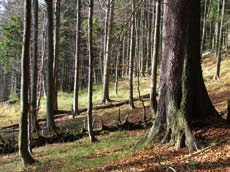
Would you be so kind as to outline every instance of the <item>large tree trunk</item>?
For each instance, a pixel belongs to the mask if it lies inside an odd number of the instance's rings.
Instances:
[[[73,108],[73,118],[77,113],[78,115],[78,100],[79,84],[79,78],[80,56],[80,36],[81,20],[81,0],[78,0],[77,5],[77,15],[76,32],[76,44],[75,61],[75,70],[74,68],[75,73],[74,78],[74,91]]]
[[[29,70],[29,59],[30,55],[29,51],[30,47],[30,43],[31,23],[31,2],[30,0],[26,0],[25,2],[24,0],[24,29],[23,42],[23,46],[21,60],[21,67],[22,71],[21,80],[21,117],[20,121],[19,142],[19,153],[21,157],[24,164],[25,165],[29,164],[33,164],[35,161],[32,157],[29,151],[28,141],[29,137],[28,132],[28,123],[29,105],[28,96],[29,98],[28,92],[29,94],[29,77],[30,79]]]
[[[153,50],[152,63],[151,80],[151,85],[150,102],[151,109],[156,115],[157,109],[156,91],[157,81],[157,61],[159,57],[160,39],[160,25],[161,7],[161,0],[157,0],[155,4],[156,4],[155,25],[154,30],[154,37]]]
[[[47,78],[47,106],[46,104],[47,126],[48,130],[53,130],[57,127],[55,127],[54,116],[53,118],[54,112],[53,102],[54,94],[54,89],[53,66],[54,56],[54,52],[53,27],[53,0],[46,0],[48,17],[48,55]]]
[[[158,107],[157,117],[148,135],[148,140],[150,140],[159,133],[163,129],[166,133],[163,141],[170,141],[175,144],[176,148],[180,148],[186,144],[190,150],[194,150],[196,147],[196,143],[191,131],[193,124],[199,121],[205,124],[212,124],[214,120],[220,119],[210,100],[205,87],[202,75],[200,60],[200,1],[196,0],[179,0],[173,1],[169,0],[165,0],[163,4],[167,4],[164,9],[163,36],[163,45],[160,78],[159,102]]]
[[[90,142],[92,142],[96,141],[96,139],[93,132],[93,121],[92,112],[93,104],[92,100],[93,94],[93,46],[93,40],[92,42],[93,37],[92,33],[93,29],[93,14],[94,0],[90,0],[89,2],[89,6],[88,23],[88,42],[89,60],[89,65],[88,70],[89,68],[88,79],[88,101],[87,116],[88,132],[90,140]]]

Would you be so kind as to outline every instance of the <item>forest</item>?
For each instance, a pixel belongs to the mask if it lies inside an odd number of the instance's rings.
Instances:
[[[230,0],[225,0],[0,0],[0,172],[101,172],[105,171],[152,172],[230,172],[230,10]]]

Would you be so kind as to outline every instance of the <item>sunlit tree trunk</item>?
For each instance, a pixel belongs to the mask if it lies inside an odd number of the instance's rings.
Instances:
[[[135,0],[131,0],[132,6],[132,13],[133,13],[131,21],[131,31],[130,42],[130,46],[129,63],[129,105],[132,110],[134,108],[133,93],[133,67],[135,51],[135,13],[134,15],[135,7]]]
[[[109,72],[108,67],[110,59],[112,54],[111,47],[111,41],[113,25],[114,7],[114,0],[107,0],[107,9],[106,13],[105,30],[106,31],[105,34],[106,34],[105,39],[105,44],[104,61],[104,65],[103,70],[104,68],[103,75],[103,84],[102,101],[103,103],[111,101],[109,97]]]
[[[218,29],[219,29],[218,34],[219,32],[219,36],[217,37],[218,41],[217,39],[216,52],[217,50],[216,57],[217,61],[216,62],[216,69],[214,77],[215,80],[218,80],[220,77],[220,71],[221,57],[222,45],[223,39],[222,41],[223,37],[223,23],[224,19],[225,5],[225,0],[221,1],[223,2],[222,5],[221,18],[220,25]]]

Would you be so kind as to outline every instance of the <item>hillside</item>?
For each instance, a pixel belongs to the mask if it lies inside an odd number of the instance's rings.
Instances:
[[[169,171],[186,171],[225,172],[230,171],[230,130],[229,126],[221,126],[218,128],[206,128],[194,131],[193,133],[204,139],[204,144],[208,147],[202,148],[197,152],[190,155],[187,148],[176,151],[168,144],[163,145],[158,143],[151,143],[143,148],[131,149],[135,142],[141,139],[149,129],[144,129],[131,131],[123,130],[124,131],[106,132],[98,136],[99,142],[90,145],[86,137],[69,143],[67,142],[55,144],[50,144],[37,148],[33,148],[34,158],[40,162],[30,167],[23,168],[21,162],[17,153],[0,156],[0,171],[5,172],[18,172],[16,171],[30,172],[34,171],[39,172],[53,172],[60,171],[64,172],[91,171],[156,171],[164,172]],[[226,108],[226,101],[230,96],[230,56],[224,56],[221,66],[221,73],[220,80],[212,80],[215,68],[215,60],[214,56],[204,58],[202,62],[203,68],[203,74],[208,91],[213,103],[218,111],[225,116]],[[106,124],[110,124],[116,122],[118,114],[118,107],[100,110],[95,110],[94,115],[96,119],[95,126],[100,128],[102,118]],[[57,120],[56,121],[61,128],[73,131],[78,130],[82,127],[85,117],[85,112],[73,120],[69,114]],[[130,111],[127,105],[120,106],[122,121],[125,117],[129,113],[129,120],[135,122],[143,120],[143,110],[140,102],[136,100],[135,104],[137,107],[134,111]],[[119,96],[112,95],[112,99],[119,101],[127,99],[128,91],[127,80],[123,80],[119,82]],[[59,98],[60,108],[68,111],[71,106],[71,94],[65,94],[61,93]],[[150,81],[149,77],[141,78],[141,94],[143,95],[149,92]],[[100,94],[101,84],[95,87],[94,102],[99,104],[101,92]],[[81,108],[86,104],[86,90],[82,90],[81,95]],[[145,99],[146,110],[149,118],[149,99]],[[1,115],[1,121],[5,121],[3,124],[9,125],[7,121],[8,117]],[[111,91],[113,86],[111,83]],[[6,111],[7,108],[3,105]],[[18,121],[16,116],[15,121]]]

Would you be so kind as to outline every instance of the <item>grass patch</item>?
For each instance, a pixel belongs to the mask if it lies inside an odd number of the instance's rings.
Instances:
[[[0,105],[0,128],[7,125],[11,125],[13,123],[19,123],[20,113],[20,104],[19,100],[16,104],[12,105],[4,104]],[[129,91],[128,80],[129,79],[125,78],[119,80],[118,91],[118,95],[115,95],[114,89],[114,85],[113,81],[111,81],[110,86],[110,97],[112,100],[119,101],[126,99],[128,99]],[[71,109],[73,102],[73,93],[69,93],[59,92],[58,95],[58,105],[59,109],[64,110],[71,110]],[[99,84],[95,84],[93,88],[93,100],[94,104],[100,104],[102,99],[102,85],[100,82]],[[143,77],[145,78],[140,78],[140,83],[141,95],[145,94],[150,93],[150,78],[148,77]],[[87,88],[86,88],[79,91],[79,108],[83,108],[87,107],[87,101],[88,103],[87,94]],[[39,118],[43,118],[45,117],[46,107],[46,98],[42,96],[41,101],[41,106],[39,110],[38,116]],[[134,80],[134,96],[137,97],[138,95],[136,87],[137,87],[137,82],[138,81]]]
[[[53,172],[59,171],[60,172],[68,172],[75,171],[101,166],[112,161],[128,156],[134,153],[134,150],[128,148],[131,146],[143,135],[143,132],[127,132],[116,132],[106,135],[98,137],[100,141],[93,144],[89,144],[88,138],[84,138],[78,141],[70,143],[47,145],[46,146],[34,149],[34,157],[40,162],[32,166],[26,168],[22,167],[19,157],[14,154],[9,156],[4,156],[1,158],[0,165],[1,167],[0,172],[16,172],[20,171],[27,172],[25,171],[31,172],[35,171],[38,172],[42,172],[46,171]]]

